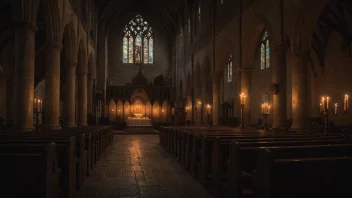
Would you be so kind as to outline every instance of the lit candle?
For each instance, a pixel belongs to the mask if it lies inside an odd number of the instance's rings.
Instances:
[[[348,108],[348,100],[349,96],[346,94],[345,93],[344,104],[344,110],[346,111]]]
[[[320,106],[320,112],[324,111],[322,109],[322,104],[321,102],[319,108]]]
[[[268,109],[267,114],[270,114],[270,110],[271,106],[269,105],[268,104]]]
[[[329,97],[327,97],[326,106],[327,111],[329,107],[328,108],[329,104]]]
[[[240,95],[240,101],[241,105],[244,105],[245,103],[245,99],[246,97],[244,93],[242,92]]]
[[[325,98],[323,96],[321,100],[322,104],[322,109],[324,112],[325,108]]]
[[[338,104],[336,102],[334,108],[334,113],[337,114],[337,108]]]
[[[262,114],[264,114],[264,105],[263,103],[261,107],[262,109]]]
[[[36,110],[37,109],[36,105],[37,101],[38,100],[34,99],[34,109]]]

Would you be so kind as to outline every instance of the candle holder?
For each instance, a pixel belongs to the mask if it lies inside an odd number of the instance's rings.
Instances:
[[[262,113],[261,113],[264,118],[264,130],[267,131],[268,131],[267,118],[269,115],[270,117],[270,110],[271,106],[267,103],[263,103],[262,106]]]
[[[40,116],[43,112],[42,109],[42,105],[43,101],[39,99],[35,99],[34,102],[34,108],[35,122],[34,127],[35,125],[35,130],[36,132],[40,132],[40,127],[38,126],[40,126],[39,122]]]
[[[38,126],[40,126],[39,122],[40,116],[43,112],[37,109],[34,110],[35,118],[35,130],[36,132],[40,132],[40,127]]]
[[[240,111],[241,115],[240,113],[241,118],[241,122],[240,127],[244,127],[244,113],[245,101],[246,95],[242,92],[240,95],[240,101],[241,113]]]
[[[267,131],[268,131],[267,118],[269,115],[270,117],[270,113],[262,113],[262,115],[264,118],[264,130]]]

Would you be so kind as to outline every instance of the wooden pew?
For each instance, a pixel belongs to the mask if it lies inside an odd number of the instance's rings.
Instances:
[[[60,186],[63,187],[63,191],[62,196],[69,198],[74,198],[76,193],[76,164],[75,137],[69,137],[63,139],[57,138],[59,139],[52,139],[48,140],[44,139],[30,140],[21,138],[19,139],[10,139],[0,140],[0,146],[4,145],[8,146],[13,145],[22,145],[24,147],[28,145],[39,145],[44,146],[49,143],[54,141],[56,145],[58,164],[62,174],[62,177],[60,181]],[[21,152],[20,148],[17,152]]]
[[[266,198],[273,198],[286,197],[284,198],[303,197],[306,195],[313,195],[319,197],[352,197],[352,189],[350,185],[352,182],[352,145],[332,145],[330,146],[317,147],[309,148],[310,147],[296,149],[288,148],[264,149],[260,151],[259,156],[260,161],[257,165],[254,182],[255,197]]]
[[[190,169],[191,175],[196,175],[195,169],[200,170],[199,174],[201,175],[201,182],[206,185],[205,176],[207,171],[210,166],[210,155],[212,151],[213,140],[217,137],[220,137],[224,139],[236,139],[240,140],[247,139],[267,139],[271,140],[280,139],[284,140],[285,139],[290,140],[295,139],[299,140],[300,139],[318,139],[322,138],[314,135],[292,135],[280,134],[256,135],[223,134],[219,133],[220,134],[203,135],[203,136],[196,134],[194,135],[192,143],[191,158],[190,162],[191,162]],[[195,167],[198,165],[200,167]]]
[[[0,190],[3,195],[11,195],[11,197],[17,197],[30,198],[34,197],[39,198],[58,198],[59,192],[59,179],[60,169],[58,169],[58,163],[55,143],[49,143],[47,144],[15,144],[9,145],[0,144],[0,173],[1,185]]]

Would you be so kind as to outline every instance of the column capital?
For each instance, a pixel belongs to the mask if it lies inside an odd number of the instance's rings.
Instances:
[[[65,63],[68,68],[76,68],[76,67],[78,63],[77,61],[67,60],[65,60]]]
[[[47,47],[49,48],[56,49],[61,51],[62,49],[62,45],[58,43],[54,42],[49,42],[51,43],[47,43]]]

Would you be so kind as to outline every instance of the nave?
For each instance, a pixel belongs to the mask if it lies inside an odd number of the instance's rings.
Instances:
[[[178,164],[176,160],[171,157],[159,144],[159,139],[158,135],[115,135],[114,140],[111,147],[104,157],[97,164],[95,170],[90,178],[85,183],[79,198],[91,198],[95,197],[102,198],[128,197],[153,198],[157,197],[160,198],[164,197],[175,198],[206,198],[211,197],[197,181]]]

